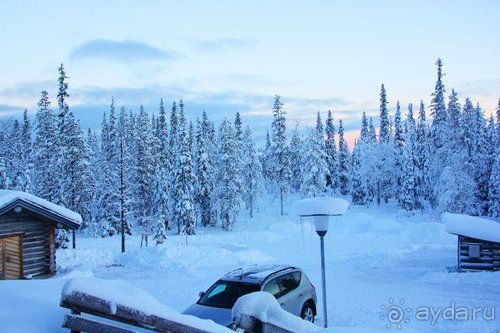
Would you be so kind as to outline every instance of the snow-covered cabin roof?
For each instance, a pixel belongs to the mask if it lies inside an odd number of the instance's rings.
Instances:
[[[10,190],[0,190],[0,215],[2,215],[8,211],[18,206],[38,214],[48,219],[52,219],[70,229],[77,229],[83,221],[81,215],[73,211],[26,192]]]
[[[440,217],[445,224],[445,228],[448,233],[474,238],[487,241],[500,243],[500,222],[485,218],[478,217],[459,214],[443,213]]]
[[[312,198],[308,198],[297,201],[294,205],[294,214],[301,216],[313,216],[322,215],[337,216],[342,215],[346,213],[349,207],[349,202],[343,199],[330,197],[314,197]]]

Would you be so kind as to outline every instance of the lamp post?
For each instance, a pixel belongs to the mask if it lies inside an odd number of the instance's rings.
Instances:
[[[325,261],[324,246],[324,237],[328,231],[329,221],[329,216],[341,216],[346,212],[349,207],[349,203],[345,200],[337,198],[327,197],[314,197],[316,198],[311,198],[300,200],[295,203],[294,209],[297,215],[301,217],[306,217],[313,218],[314,225],[317,233],[320,238],[321,266],[322,284],[322,292],[324,323],[324,328],[328,327],[327,307],[326,286]]]
[[[317,233],[320,238],[321,265],[322,283],[322,298],[323,302],[324,324],[325,329],[328,326],[327,307],[326,289],[325,266],[324,243],[324,237],[328,231],[328,227],[329,215],[316,215],[313,216],[315,228]]]

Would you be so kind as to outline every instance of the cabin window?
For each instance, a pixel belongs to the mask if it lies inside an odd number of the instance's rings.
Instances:
[[[480,258],[480,246],[479,244],[469,245],[469,257],[472,258]]]

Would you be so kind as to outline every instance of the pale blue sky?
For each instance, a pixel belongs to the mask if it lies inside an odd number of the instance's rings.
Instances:
[[[0,6],[0,114],[10,114],[26,107],[33,111],[41,89],[46,89],[54,96],[58,64],[64,61],[70,80],[71,104],[82,118],[84,125],[97,124],[112,95],[119,103],[135,109],[142,103],[152,111],[162,96],[167,100],[184,98],[189,114],[195,115],[205,108],[215,119],[241,111],[244,120],[257,126],[268,124],[273,94],[282,94],[289,113],[290,122],[311,123],[317,110],[333,109],[337,118],[343,117],[351,129],[358,125],[361,111],[373,112],[377,109],[380,83],[385,82],[392,108],[398,98],[404,106],[409,102],[429,101],[435,79],[435,59],[441,56],[445,65],[447,90],[454,86],[462,98],[468,96],[481,103],[487,114],[493,111],[500,95],[500,1],[183,1],[3,1]]]

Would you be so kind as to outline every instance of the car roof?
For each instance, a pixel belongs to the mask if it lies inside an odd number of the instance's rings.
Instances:
[[[268,278],[273,275],[280,272],[288,271],[288,270],[292,271],[297,269],[297,267],[287,265],[271,264],[266,265],[254,265],[234,270],[226,274],[221,280],[230,281],[239,281],[249,283],[255,283],[259,284],[263,282]]]

